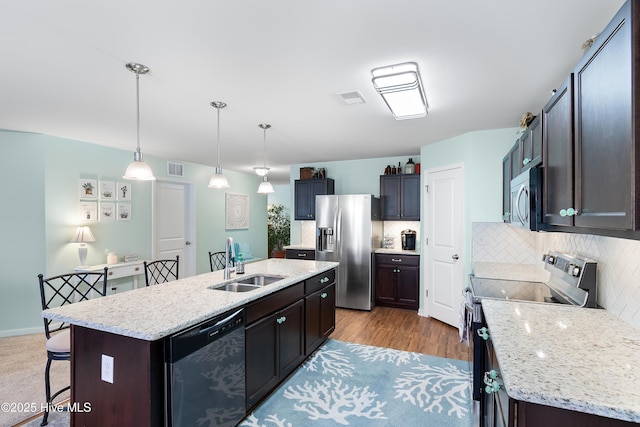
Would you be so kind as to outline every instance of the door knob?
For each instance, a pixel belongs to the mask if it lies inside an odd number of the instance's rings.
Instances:
[[[453,256],[452,254],[452,259],[454,260],[458,260],[459,258],[458,254],[454,254]]]
[[[186,241],[185,244],[187,245],[191,245],[191,242],[190,241]]]

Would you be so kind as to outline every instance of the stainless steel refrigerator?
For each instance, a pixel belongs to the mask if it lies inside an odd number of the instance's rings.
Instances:
[[[359,194],[355,195],[328,195],[316,196],[316,260],[339,262],[336,280],[336,306],[345,308],[371,310],[374,306],[374,288],[373,251],[381,246],[382,234],[382,223],[380,219],[380,200],[371,195]]]

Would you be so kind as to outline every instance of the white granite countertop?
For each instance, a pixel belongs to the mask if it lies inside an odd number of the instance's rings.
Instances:
[[[420,252],[416,250],[409,250],[395,249],[379,248],[375,250],[375,253],[386,254],[390,254],[409,255],[420,256]]]
[[[275,259],[269,259],[245,265],[245,275],[232,274],[232,279],[225,282],[222,270],[190,277],[162,284],[151,286],[63,306],[43,311],[43,317],[67,322],[76,325],[149,341],[157,340],[242,305],[338,266],[336,262]],[[208,289],[213,285],[231,281],[240,277],[248,277],[257,274],[287,276],[285,279],[249,292],[230,292]]]
[[[640,423],[640,332],[605,310],[581,308],[566,305],[526,303],[492,300],[483,300],[482,305],[506,390],[510,397],[524,401]]]
[[[490,262],[472,262],[473,275],[477,277],[510,280],[541,282],[545,282],[549,279],[550,273],[543,268],[542,265],[530,264],[498,263]]]

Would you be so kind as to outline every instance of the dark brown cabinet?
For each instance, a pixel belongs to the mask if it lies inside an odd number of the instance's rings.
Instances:
[[[333,179],[327,178],[323,179],[295,180],[294,185],[294,199],[295,209],[294,220],[315,220],[315,197],[318,195],[332,195],[335,191],[335,184]]]
[[[640,168],[638,157],[638,138],[633,130],[640,124],[640,87],[637,83],[640,67],[631,59],[638,55],[638,44],[632,42],[640,29],[640,4],[628,0],[578,64],[571,75],[544,108],[544,180],[543,222],[548,226],[562,226],[564,231],[575,231],[640,238],[638,233],[627,233],[640,229],[639,212],[636,205],[640,191],[637,178]]]
[[[561,210],[573,205],[573,92],[573,73],[557,90],[554,95],[543,109],[544,121],[543,141],[544,145],[543,194],[543,223],[549,225],[571,225],[571,217],[560,216]]]
[[[516,140],[516,142],[509,152],[505,156],[503,159],[503,186],[502,190],[503,198],[503,213],[502,217],[504,222],[510,222],[511,218],[511,180],[519,173],[520,169],[518,165],[519,153],[519,144]]]
[[[313,260],[315,260],[315,250],[307,249],[286,249],[285,258],[290,259]]]
[[[542,135],[543,130],[542,121],[542,115],[538,114],[531,122],[520,138],[520,145],[521,149],[520,158],[520,166],[522,171],[537,166],[542,163],[543,146]]]
[[[306,329],[305,344],[305,354],[309,355],[321,345],[335,329],[335,283],[332,284],[306,297],[305,298],[306,312],[305,331]]]
[[[382,206],[382,220],[420,221],[420,174],[405,174],[403,175],[384,175],[380,176],[380,195]]]
[[[405,255],[375,254],[375,295],[376,305],[417,310],[419,303],[419,261],[420,257],[417,255]]]

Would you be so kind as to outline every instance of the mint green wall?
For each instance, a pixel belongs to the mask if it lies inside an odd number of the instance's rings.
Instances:
[[[460,163],[464,165],[464,246],[465,276],[471,272],[471,222],[502,222],[502,159],[517,140],[516,128],[507,128],[469,133],[433,144],[421,147],[422,171],[423,176],[430,169]],[[426,235],[423,222],[422,227],[422,236]],[[423,210],[422,217],[426,215]]]
[[[41,331],[42,325],[37,275],[41,273],[50,276],[70,271],[78,262],[77,245],[69,242],[79,222],[79,179],[84,178],[123,181],[121,177],[127,165],[132,159],[132,152],[51,136],[0,130],[0,152],[5,163],[0,170],[0,194],[4,208],[0,212],[2,244],[0,291],[0,336]],[[209,271],[208,250],[223,250],[225,238],[230,235],[236,241],[250,243],[254,257],[267,258],[266,214],[267,197],[256,192],[261,179],[255,175],[224,170],[231,186],[228,190],[214,190],[206,187],[214,168],[198,164],[184,163],[185,178],[179,179],[166,177],[166,160],[144,156],[158,178],[193,183],[196,208],[196,274]],[[152,182],[127,181],[132,185],[132,221],[88,222],[96,240],[89,244],[88,265],[106,263],[106,249],[122,255],[136,252],[141,259],[150,259],[151,253]],[[225,231],[225,193],[250,195],[250,229]]]
[[[40,316],[40,300],[37,282],[37,274],[44,270],[46,264],[45,233],[45,189],[43,184],[45,180],[45,152],[41,149],[43,136],[24,133],[10,132],[11,143],[5,142],[8,133],[0,131],[0,151],[2,155],[3,166],[0,170],[0,197],[2,201],[0,212],[0,240],[2,247],[0,261],[0,330],[13,330],[29,326],[43,327]]]
[[[410,156],[416,164],[420,162],[420,156],[417,155],[341,161],[312,163],[292,165],[290,169],[290,200],[294,201],[294,181],[300,178],[300,167],[306,167],[325,168],[327,178],[335,179],[335,194],[372,194],[379,198],[380,176],[384,174],[385,167],[389,165],[397,167],[399,162],[403,168]],[[292,221],[291,232],[291,242],[301,242],[301,221]],[[293,220],[293,205],[291,211]]]

